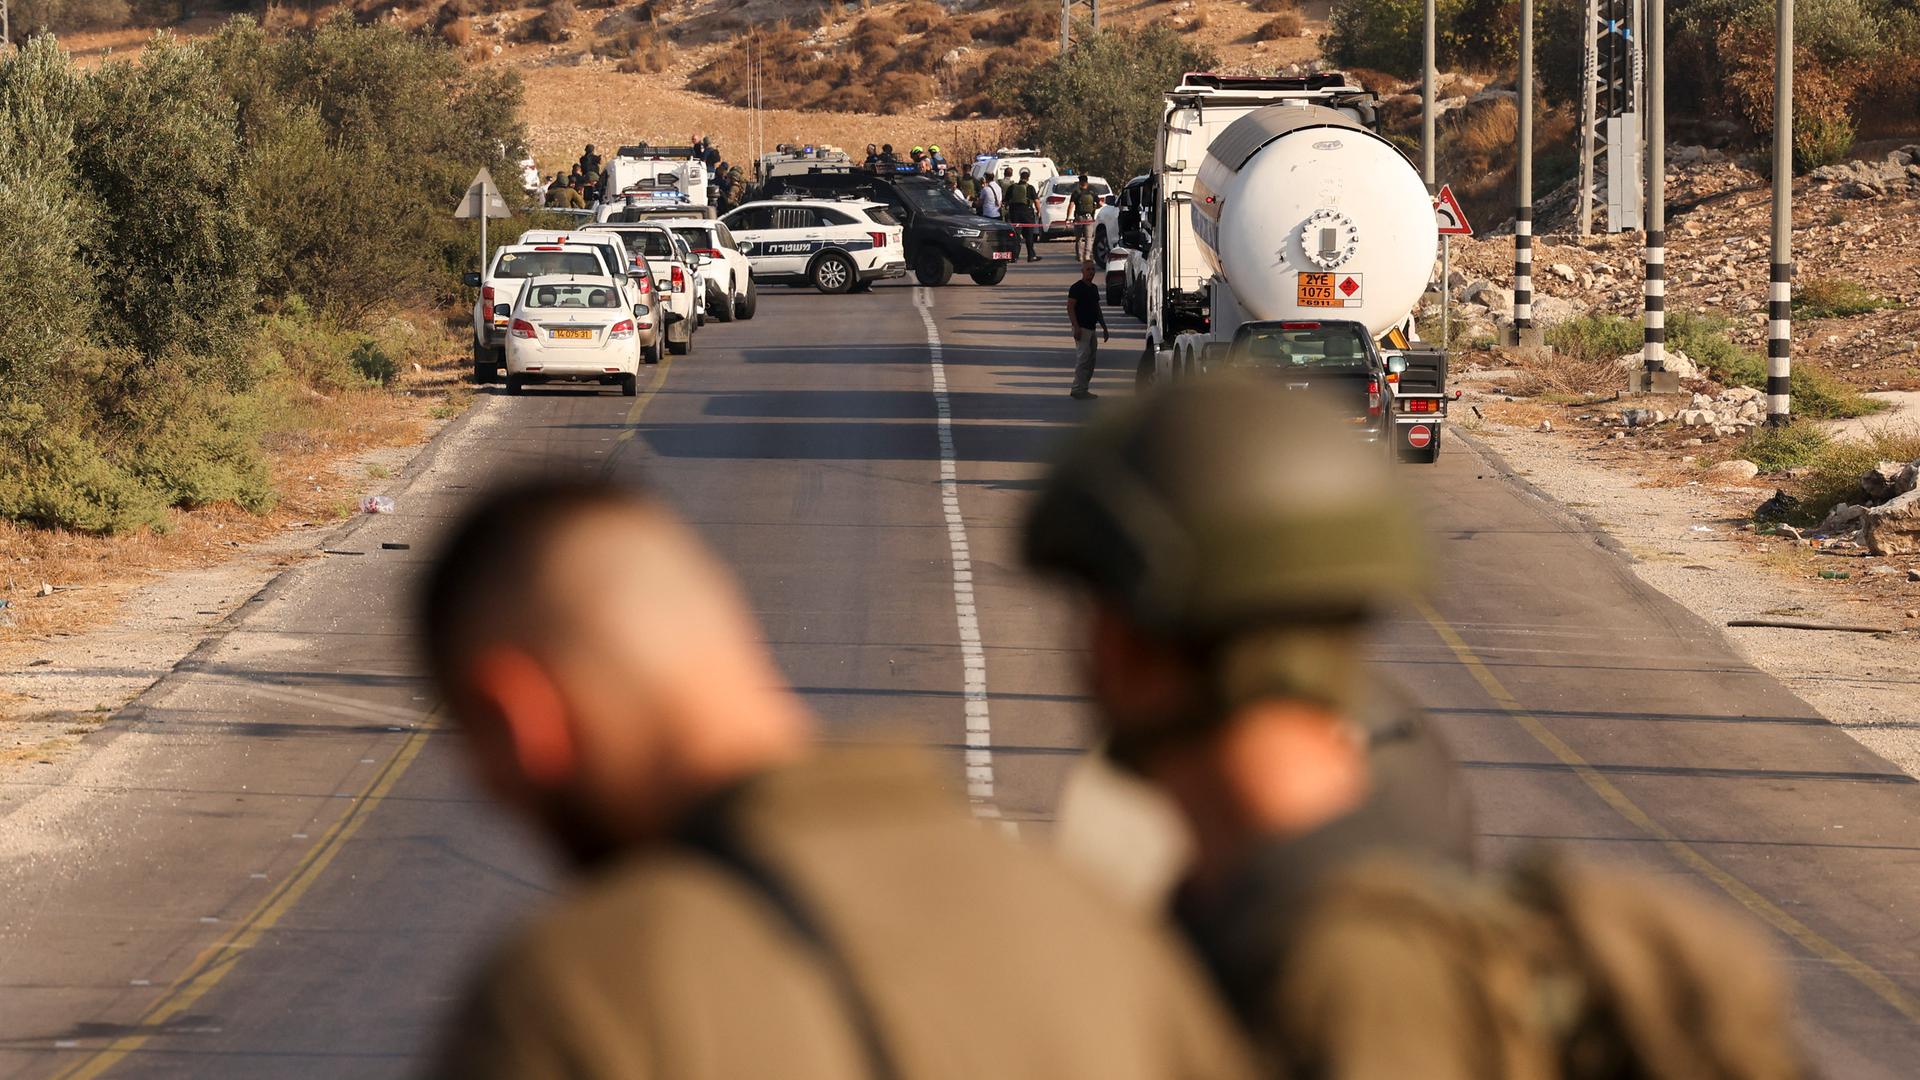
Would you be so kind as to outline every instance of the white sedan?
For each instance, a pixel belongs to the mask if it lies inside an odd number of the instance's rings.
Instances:
[[[620,285],[611,279],[576,275],[536,277],[525,284],[511,311],[506,347],[507,393],[518,395],[529,382],[570,381],[618,385],[625,396],[636,396],[641,354],[640,329],[651,329],[655,313],[646,302],[626,307]]]

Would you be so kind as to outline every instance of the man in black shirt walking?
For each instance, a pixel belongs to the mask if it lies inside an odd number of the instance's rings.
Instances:
[[[1096,268],[1094,261],[1086,260],[1081,265],[1082,278],[1069,288],[1067,309],[1074,338],[1077,362],[1070,397],[1083,400],[1097,397],[1088,387],[1096,365],[1097,347],[1094,330],[1099,328],[1102,340],[1110,340],[1110,334],[1102,312],[1100,290],[1094,283]]]

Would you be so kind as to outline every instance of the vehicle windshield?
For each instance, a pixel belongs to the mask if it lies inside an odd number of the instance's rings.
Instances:
[[[523,306],[536,309],[587,309],[610,310],[619,307],[618,290],[610,283],[552,283],[536,282],[529,291]]]
[[[902,223],[885,207],[876,206],[867,208],[865,212],[868,218],[875,223],[890,227],[898,226]]]
[[[670,258],[676,254],[670,233],[661,228],[652,228],[644,230],[625,231],[621,234],[625,239],[630,250],[638,249],[641,255],[647,258]]]
[[[1293,371],[1304,370],[1343,372],[1360,372],[1368,369],[1367,342],[1360,328],[1354,324],[1303,322],[1250,328],[1231,350],[1230,365],[1265,370]]]
[[[713,249],[717,246],[713,241],[712,237],[707,229],[695,226],[675,227],[674,232],[692,249]]]
[[[591,252],[580,250],[556,250],[547,251],[503,252],[495,264],[492,277],[515,279],[554,275],[574,275],[597,276],[606,273],[600,258]]]
[[[909,184],[901,184],[896,189],[904,200],[917,212],[925,212],[951,214],[971,214],[971,207],[958,194],[941,186]]]

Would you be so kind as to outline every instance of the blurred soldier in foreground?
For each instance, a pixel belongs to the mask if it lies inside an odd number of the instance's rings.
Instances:
[[[920,1078],[1238,1078],[1250,1076],[1240,1041],[1182,953],[1043,858],[972,819],[938,764],[906,749],[816,750],[805,706],[781,680],[732,578],[687,526],[649,499],[611,487],[560,481],[505,489],[481,501],[456,528],[425,590],[427,662],[491,789],[541,827],[583,875],[577,890],[509,944],[486,971],[450,1038],[440,1075],[465,1078],[626,1077],[684,1080]]]
[[[1467,869],[1465,816],[1453,769],[1418,713],[1362,659],[1374,620],[1423,586],[1422,540],[1384,454],[1278,382],[1218,377],[1155,395],[1085,431],[1050,477],[1027,524],[1026,555],[1036,567],[1073,580],[1089,592],[1090,689],[1114,759],[1166,791],[1188,823],[1195,855],[1174,912],[1276,1075],[1314,1078],[1797,1077],[1781,975],[1760,935],[1681,890],[1634,875],[1544,857],[1503,875]]]

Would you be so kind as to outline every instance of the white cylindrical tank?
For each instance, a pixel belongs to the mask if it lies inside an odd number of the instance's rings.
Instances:
[[[1416,169],[1394,145],[1335,110],[1314,106],[1279,105],[1257,110],[1228,126],[1212,143],[1198,174],[1193,200],[1193,220],[1204,256],[1229,285],[1241,314],[1250,319],[1341,318],[1363,322],[1376,336],[1399,324],[1413,311],[1428,284],[1439,240],[1432,202]]]

